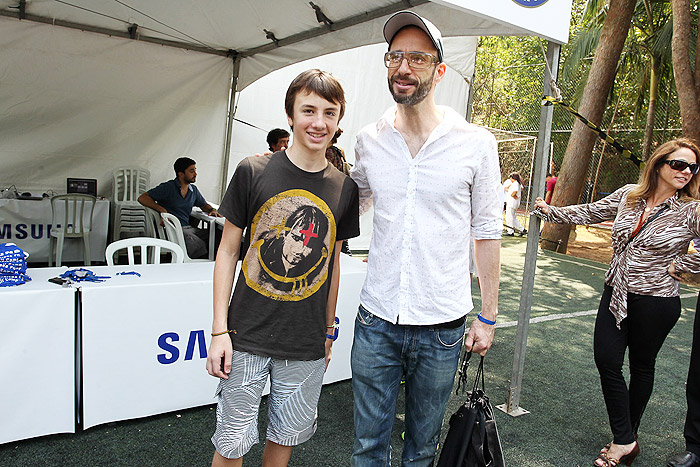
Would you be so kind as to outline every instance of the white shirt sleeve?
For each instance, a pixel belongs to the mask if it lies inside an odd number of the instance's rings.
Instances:
[[[497,149],[497,142],[493,136],[489,133],[484,136],[480,149],[482,156],[481,163],[475,175],[472,187],[472,235],[475,240],[490,239],[500,239],[502,231],[503,189],[500,180],[501,175]]]
[[[355,150],[355,163],[350,171],[350,177],[354,180],[358,187],[359,191],[359,214],[361,215],[368,211],[372,207],[373,201],[372,196],[372,192],[367,181],[364,167],[362,161],[362,147],[359,136],[356,141]]]

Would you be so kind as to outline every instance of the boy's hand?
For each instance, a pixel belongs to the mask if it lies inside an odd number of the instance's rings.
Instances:
[[[212,336],[212,338],[208,353],[206,367],[209,374],[216,377],[227,379],[231,370],[232,352],[233,351],[231,337],[227,334],[216,336]]]

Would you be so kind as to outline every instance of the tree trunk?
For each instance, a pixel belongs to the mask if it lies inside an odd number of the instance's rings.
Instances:
[[[652,65],[650,79],[649,101],[642,153],[642,160],[647,161],[651,152],[651,145],[653,136],[653,132],[655,120],[655,115],[658,92],[658,86],[660,71],[660,59],[657,55],[652,55]]]
[[[690,44],[691,30],[691,11],[690,0],[671,0],[673,19],[673,27],[672,50],[674,77],[680,105],[683,135],[700,143],[700,52],[696,47],[695,68],[694,73],[691,64]],[[697,42],[700,44],[700,35]]]
[[[607,102],[607,98],[615,77],[618,62],[628,33],[636,2],[635,0],[611,0],[593,61],[581,100],[580,113],[594,123],[600,124]],[[577,203],[581,194],[597,135],[581,122],[576,119],[562,164],[551,204],[557,206],[565,206]],[[562,252],[566,251],[570,229],[570,225],[546,223],[542,233],[541,248]]]

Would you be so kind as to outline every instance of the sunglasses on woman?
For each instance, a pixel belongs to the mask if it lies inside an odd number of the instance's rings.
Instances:
[[[696,175],[700,169],[700,165],[696,163],[689,163],[685,161],[681,160],[664,160],[663,162],[669,165],[673,169],[679,171],[683,171],[687,168],[691,169],[690,170],[691,174]]]

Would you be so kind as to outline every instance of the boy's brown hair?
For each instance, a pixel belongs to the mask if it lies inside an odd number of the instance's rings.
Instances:
[[[329,73],[316,69],[311,69],[301,73],[293,80],[288,89],[285,98],[285,110],[287,115],[291,118],[293,117],[293,108],[296,96],[303,91],[316,94],[328,101],[338,104],[340,108],[338,122],[343,118],[346,103],[343,89],[338,80]]]

